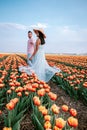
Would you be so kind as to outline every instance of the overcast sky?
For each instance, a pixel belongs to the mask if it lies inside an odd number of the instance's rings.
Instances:
[[[87,53],[87,0],[0,0],[0,52],[19,52],[26,53],[27,47],[27,39],[28,41],[27,35],[27,31],[37,27],[42,28],[43,28],[45,33],[47,37],[46,39],[45,50],[46,53]],[[34,39],[36,39],[36,37],[34,33],[33,34]]]

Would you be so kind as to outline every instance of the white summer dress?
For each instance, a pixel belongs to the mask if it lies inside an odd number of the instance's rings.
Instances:
[[[35,73],[37,76],[39,80],[44,80],[42,81],[48,82],[54,75],[56,73],[62,71],[60,69],[54,66],[54,67],[49,66],[49,65],[46,60],[45,57],[44,49],[44,45],[39,45],[39,46],[38,50],[33,58],[32,57],[33,62],[32,66],[21,66],[19,67],[19,71],[25,72],[29,75],[33,73]]]

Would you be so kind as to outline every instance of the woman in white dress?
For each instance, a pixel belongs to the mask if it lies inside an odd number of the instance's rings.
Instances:
[[[44,80],[42,81],[48,82],[53,76],[56,72],[60,72],[61,70],[58,68],[49,66],[45,58],[44,46],[45,42],[46,35],[44,33],[42,29],[33,29],[33,30],[37,36],[38,37],[36,41],[36,44],[34,52],[30,58],[29,60],[33,60],[33,63],[31,67],[30,66],[24,67],[26,66],[21,66],[19,67],[19,71],[23,71],[30,75],[30,74],[35,73],[37,76],[39,80]]]

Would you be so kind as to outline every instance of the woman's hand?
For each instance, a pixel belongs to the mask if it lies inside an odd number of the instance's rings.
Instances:
[[[32,60],[32,57],[30,57],[29,60]]]
[[[30,42],[30,44],[33,44],[33,42]]]

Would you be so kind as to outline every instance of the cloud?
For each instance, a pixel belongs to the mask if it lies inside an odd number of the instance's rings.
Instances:
[[[47,28],[49,26],[47,24],[43,23],[38,23],[34,25],[30,25],[30,27],[35,28]]]
[[[51,26],[47,31],[47,35],[46,33],[47,37],[46,42],[47,43],[46,46],[46,52],[64,53],[65,52],[78,53],[87,52],[87,28],[82,28],[78,26],[74,26],[75,25],[71,26],[57,26],[55,27]]]
[[[87,52],[87,28],[80,28],[82,27],[72,25],[72,26],[67,25],[65,26],[52,26],[52,24],[49,28],[48,24],[36,23],[38,24],[32,25],[26,25],[14,23],[0,23],[0,41],[1,46],[0,50],[6,51],[7,49],[9,52],[11,47],[12,51],[15,51],[19,44],[21,47],[19,52],[24,51],[24,47],[27,39],[27,30],[34,28],[45,28],[45,32],[47,37],[46,40],[46,52],[51,52],[55,53],[60,52],[60,53],[67,52],[79,52],[77,53],[83,52]],[[8,45],[8,47],[4,48],[5,45]],[[12,45],[14,44],[14,46],[12,49]],[[26,48],[25,51],[26,53]]]
[[[11,29],[22,30],[28,30],[30,28],[47,28],[49,26],[46,24],[42,23],[38,23],[34,25],[27,25],[29,26],[25,25],[16,23],[0,23],[0,29],[9,29],[7,30]]]
[[[87,42],[87,28],[83,29],[85,28],[76,27],[72,26],[63,26],[59,27],[56,27],[54,31],[55,33],[56,40],[63,42],[61,41],[65,42],[63,41],[68,42]]]
[[[13,23],[0,23],[0,28],[7,29],[13,29],[11,28],[21,30],[26,30],[27,28],[27,26],[21,24]]]

